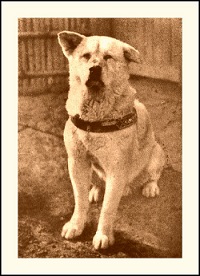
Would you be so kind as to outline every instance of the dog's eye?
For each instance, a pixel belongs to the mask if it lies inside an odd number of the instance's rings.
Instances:
[[[106,60],[111,59],[113,57],[110,55],[105,55],[104,58]]]
[[[91,56],[90,53],[85,53],[82,57],[88,60],[89,60]]]

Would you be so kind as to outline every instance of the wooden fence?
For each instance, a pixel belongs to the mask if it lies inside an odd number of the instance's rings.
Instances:
[[[170,80],[171,81],[180,82],[181,70],[181,19],[157,19],[143,18],[139,19],[107,18],[20,18],[18,22],[19,32],[18,40],[19,54],[19,93],[28,95],[53,91],[59,91],[67,88],[68,81],[67,76],[68,72],[67,67],[67,61],[62,52],[57,40],[57,32],[64,30],[69,30],[79,32],[86,35],[106,35],[115,37],[134,46],[139,49],[144,61],[142,65],[131,64],[130,69],[131,74]]]
[[[156,78],[169,80],[175,82],[181,82],[182,53],[182,22],[180,18],[131,18],[127,19],[120,18],[112,20],[112,32],[113,36],[126,42],[133,46],[139,50],[143,59],[143,64],[139,65],[131,64],[131,73],[133,74]]]

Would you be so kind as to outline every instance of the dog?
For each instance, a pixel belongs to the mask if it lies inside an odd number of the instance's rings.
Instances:
[[[74,211],[70,221],[63,226],[61,235],[67,239],[72,239],[82,234],[87,220],[87,215],[90,202],[97,202],[100,198],[102,187],[91,182],[93,170],[97,173],[99,177],[105,181],[105,191],[100,216],[96,233],[93,239],[93,245],[95,249],[105,249],[114,244],[114,224],[119,202],[128,184],[133,183],[134,178],[142,172],[147,176],[147,180],[143,186],[142,194],[147,197],[153,197],[159,194],[158,182],[165,162],[165,156],[163,150],[156,140],[150,118],[145,106],[136,99],[136,90],[130,85],[129,62],[141,63],[140,53],[135,48],[123,42],[113,38],[104,36],[92,36],[88,37],[74,32],[63,31],[58,34],[58,40],[63,52],[69,63],[69,83],[70,87],[66,107],[69,117],[66,123],[64,133],[64,141],[68,156],[68,169],[74,193],[75,203]]]

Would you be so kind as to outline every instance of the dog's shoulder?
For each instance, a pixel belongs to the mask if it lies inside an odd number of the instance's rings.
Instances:
[[[145,120],[145,118],[149,117],[148,111],[147,110],[144,104],[142,103],[137,99],[135,99],[134,104],[134,106],[137,112],[139,119],[143,120],[141,119]]]
[[[140,101],[136,99],[134,102],[134,104],[137,114],[137,126],[138,138],[139,144],[148,144],[153,141],[155,140],[153,129],[151,121],[150,116],[144,104],[140,102]]]
[[[65,146],[67,150],[68,154],[77,158],[83,157],[83,156],[85,153],[85,147],[83,143],[79,137],[77,131],[77,127],[72,123],[71,119],[68,119],[65,125],[64,133],[63,135]]]

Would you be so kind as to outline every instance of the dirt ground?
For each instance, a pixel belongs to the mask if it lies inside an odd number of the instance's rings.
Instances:
[[[107,250],[95,251],[92,246],[92,239],[95,232],[102,203],[91,204],[87,224],[83,234],[75,240],[69,241],[62,239],[60,235],[63,224],[70,219],[73,212],[74,204],[73,193],[67,170],[67,156],[64,146],[62,134],[67,116],[65,108],[65,102],[67,98],[67,92],[61,93],[50,93],[39,95],[19,96],[19,164],[18,187],[19,194],[18,201],[18,254],[19,258],[180,258],[182,254],[182,229],[181,148],[181,90],[177,85],[170,83],[144,79],[132,79],[138,93],[138,98],[145,104],[151,115],[157,138],[164,147],[167,158],[167,163],[159,183],[161,192],[159,197],[147,199],[141,195],[140,178],[136,180],[132,188],[132,194],[121,199],[116,222],[116,244]]]

